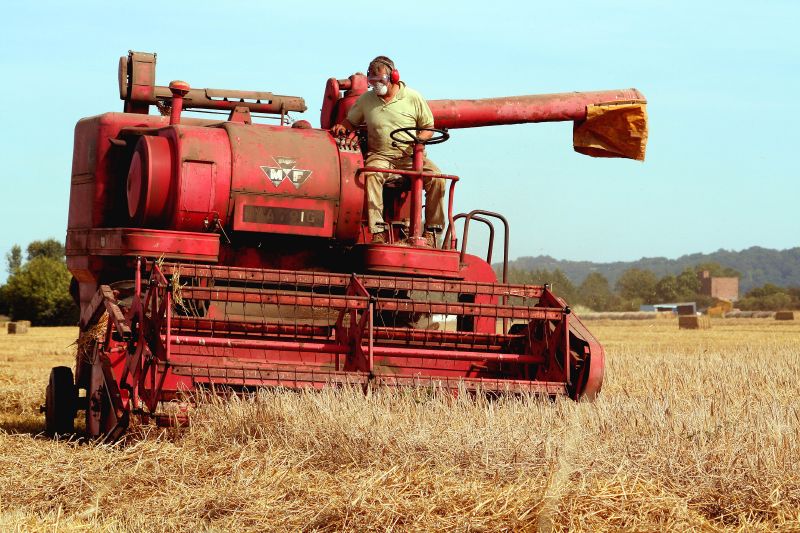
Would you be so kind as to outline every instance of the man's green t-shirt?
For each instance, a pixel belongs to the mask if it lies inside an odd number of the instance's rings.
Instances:
[[[355,126],[366,124],[368,135],[368,152],[395,158],[412,154],[412,148],[410,144],[397,143],[397,147],[393,147],[390,133],[399,128],[415,127],[420,128],[432,128],[434,124],[433,116],[427,103],[419,93],[400,82],[400,88],[394,98],[388,104],[372,91],[368,91],[359,97],[348,113],[347,120]],[[405,137],[401,134],[399,138]]]

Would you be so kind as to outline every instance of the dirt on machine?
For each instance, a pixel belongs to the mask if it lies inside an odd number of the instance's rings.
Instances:
[[[166,424],[182,421],[172,407],[196,390],[247,391],[260,387],[313,388],[344,386],[432,386],[457,392],[524,393],[592,399],[602,389],[604,349],[551,286],[507,283],[510,226],[501,214],[482,209],[454,212],[459,176],[422,172],[424,145],[446,141],[459,128],[551,121],[572,121],[574,150],[592,156],[643,159],[647,133],[644,95],[634,89],[466,100],[430,100],[437,131],[424,141],[414,129],[394,132],[395,142],[408,144],[414,155],[414,169],[392,171],[399,178],[383,193],[389,241],[372,244],[366,222],[365,145],[343,142],[329,133],[369,85],[363,74],[327,79],[319,128],[291,116],[307,110],[303,98],[268,92],[195,88],[182,80],[156,86],[156,54],[131,52],[119,61],[119,90],[124,109],[79,120],[75,129],[67,244],[67,265],[73,276],[72,293],[82,312],[75,369],[57,366],[51,373],[44,407],[47,431],[57,434],[73,433],[78,413],[85,415],[87,436],[118,439],[134,418]],[[446,230],[433,245],[422,235],[423,176],[447,179]],[[476,223],[489,229],[487,248],[481,255],[466,253],[470,230]],[[503,250],[498,274],[492,264],[495,248]]]

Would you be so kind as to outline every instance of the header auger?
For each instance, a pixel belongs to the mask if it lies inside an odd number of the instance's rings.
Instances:
[[[155,87],[155,55],[132,52],[120,61],[120,94],[126,110],[83,119],[76,125],[66,260],[73,277],[72,292],[81,309],[81,334],[74,378],[70,368],[53,369],[44,408],[49,432],[70,433],[77,411],[85,411],[87,435],[119,438],[134,416],[162,422],[175,421],[165,406],[196,388],[239,390],[259,387],[314,388],[343,385],[430,385],[456,391],[518,392],[593,398],[602,387],[604,349],[549,286],[506,284],[509,229],[503,216],[488,211],[452,212],[458,176],[438,175],[450,181],[445,241],[432,247],[421,237],[421,166],[406,172],[407,186],[387,193],[385,219],[392,229],[388,244],[370,244],[365,230],[364,156],[360,149],[343,146],[327,130],[367,87],[363,75],[328,80],[319,129],[289,115],[306,109],[302,98],[255,91],[196,89],[183,81]],[[430,101],[437,127],[454,128],[548,120],[576,120],[576,149],[594,155],[643,157],[646,130],[634,115],[637,108],[643,121],[644,99],[636,90],[464,101]],[[472,220],[490,226],[490,240],[485,259],[466,253],[465,243]],[[504,225],[504,277],[499,282],[491,265],[494,243],[494,220]],[[187,109],[225,113],[215,121],[182,116]],[[608,137],[608,126],[624,115],[628,128],[617,136]],[[601,123],[604,141],[579,145]],[[264,116],[275,123],[253,123],[253,116]],[[423,147],[411,134],[416,153]],[[461,236],[454,222],[464,220]],[[628,150],[638,138],[638,153]],[[163,114],[147,114],[153,105]]]

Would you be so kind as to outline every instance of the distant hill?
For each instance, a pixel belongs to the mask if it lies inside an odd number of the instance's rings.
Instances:
[[[800,247],[783,250],[777,250],[758,247],[752,247],[741,251],[730,251],[722,249],[708,254],[699,253],[682,256],[676,259],[668,259],[663,257],[647,258],[628,262],[596,263],[588,261],[578,261],[558,260],[549,256],[521,257],[510,262],[510,267],[527,270],[544,269],[550,270],[559,269],[574,283],[579,285],[590,272],[598,272],[605,276],[613,287],[620,275],[629,268],[636,268],[650,270],[660,277],[669,274],[677,274],[686,268],[700,263],[715,262],[734,269],[741,273],[740,284],[740,294],[766,283],[772,283],[779,286],[800,286]]]

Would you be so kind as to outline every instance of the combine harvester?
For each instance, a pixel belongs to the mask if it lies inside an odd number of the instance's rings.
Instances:
[[[344,384],[434,386],[457,391],[518,392],[592,399],[602,387],[604,349],[549,286],[506,284],[509,226],[500,214],[482,210],[453,215],[455,175],[439,175],[450,182],[444,243],[430,248],[422,236],[421,171],[401,172],[407,184],[386,192],[386,219],[392,227],[390,243],[371,245],[365,222],[364,153],[333,137],[328,131],[368,87],[363,74],[327,81],[319,129],[289,115],[307,110],[302,98],[255,91],[196,89],[181,81],[155,86],[156,54],[133,52],[119,60],[119,87],[125,110],[82,119],[76,125],[67,238],[67,264],[74,277],[71,290],[82,311],[76,368],[53,368],[43,408],[49,433],[72,433],[77,412],[85,410],[87,435],[115,439],[123,435],[133,416],[164,423],[176,420],[164,407],[195,388],[252,389],[257,387],[318,388]],[[643,159],[646,140],[645,98],[636,89],[528,96],[479,100],[430,100],[438,131],[430,141],[417,140],[416,131],[394,132],[395,140],[413,145],[418,170],[424,145],[447,140],[447,129],[548,121],[574,121],[574,149],[588,155]],[[475,221],[489,226],[486,259],[466,253],[469,230]],[[503,279],[499,283],[491,264],[495,234],[493,220],[503,223]],[[216,120],[184,117],[183,109],[223,114]],[[253,123],[254,115],[273,120],[271,124]],[[152,105],[162,113],[148,115]]]

